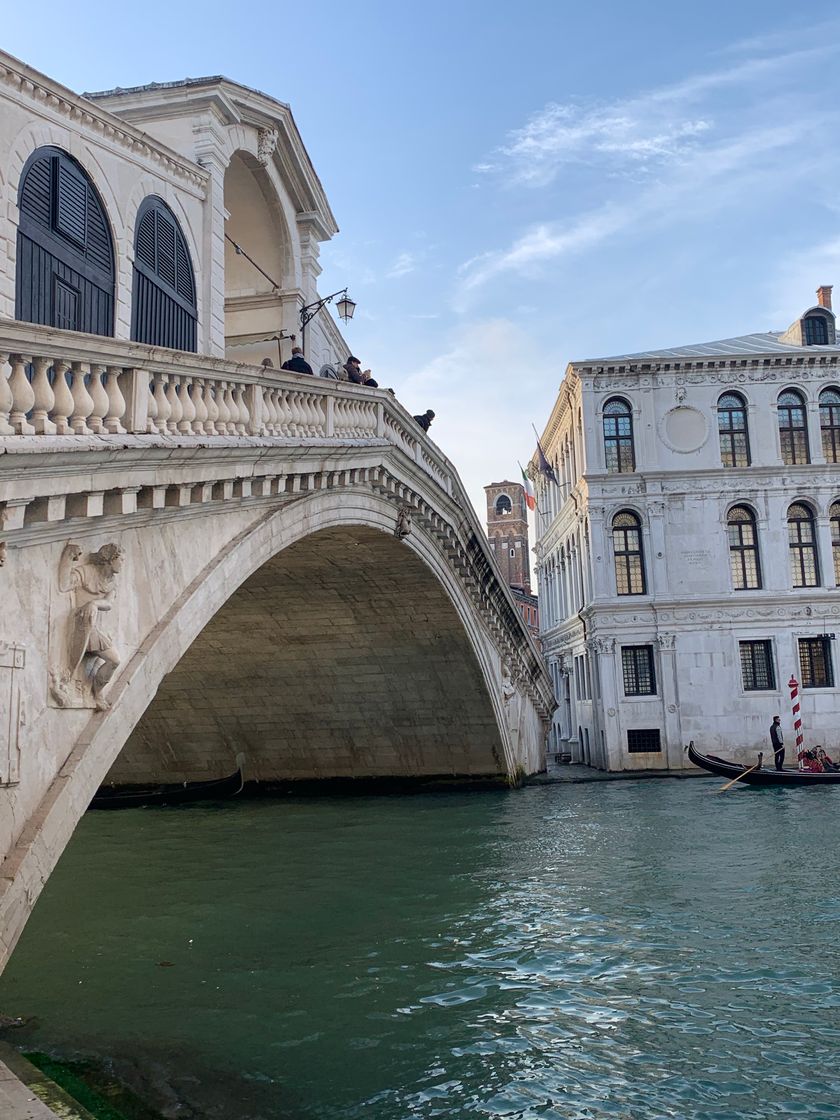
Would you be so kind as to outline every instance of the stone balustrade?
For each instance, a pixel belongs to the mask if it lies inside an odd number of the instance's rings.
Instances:
[[[204,441],[242,437],[294,440],[385,440],[400,448],[451,495],[455,471],[390,393],[289,372],[147,346],[139,343],[63,331],[15,321],[0,321],[0,436],[118,436],[128,434]]]

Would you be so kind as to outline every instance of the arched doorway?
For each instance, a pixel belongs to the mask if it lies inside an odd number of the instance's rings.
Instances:
[[[196,352],[197,314],[195,276],[187,244],[177,220],[163,200],[151,195],[143,201],[138,212],[134,245],[135,252],[133,286],[131,339],[149,344],[187,351]]]
[[[71,156],[56,147],[44,147],[35,151],[24,166],[19,191],[20,222],[17,237],[16,318],[23,321],[101,335],[113,335],[115,277],[113,245],[105,208],[87,173]]]

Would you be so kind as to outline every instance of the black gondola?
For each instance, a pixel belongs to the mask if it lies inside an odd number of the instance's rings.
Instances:
[[[100,787],[89,805],[90,809],[111,809],[165,805],[176,805],[203,800],[223,799],[234,796],[242,790],[244,783],[241,770],[237,769],[233,774],[219,779],[142,787],[136,786]]]
[[[714,755],[703,755],[695,749],[692,741],[688,748],[688,759],[697,766],[721,777],[731,779],[737,778],[745,784],[759,786],[784,786],[823,785],[840,783],[840,772],[825,772],[819,773],[787,768],[778,771],[774,768],[771,754],[770,758],[771,766],[752,769],[748,766],[726,760]]]

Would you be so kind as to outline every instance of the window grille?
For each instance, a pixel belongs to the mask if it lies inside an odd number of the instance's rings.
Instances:
[[[745,691],[760,691],[775,690],[776,684],[771,641],[767,640],[739,641],[739,647],[743,687]]]
[[[656,695],[656,684],[653,646],[648,645],[622,646],[622,665],[624,692],[626,696],[649,695]]]
[[[803,688],[829,688],[834,686],[833,666],[831,653],[830,638],[799,638],[800,677]]]
[[[660,731],[657,727],[653,729],[627,729],[627,747],[629,753],[661,753]]]
[[[810,509],[802,503],[794,503],[788,509],[788,528],[792,583],[794,587],[814,587],[819,585],[819,569],[816,546],[814,518]]]
[[[641,524],[637,515],[629,511],[622,511],[614,517],[612,526],[617,595],[629,595],[646,594],[646,589],[642,543]]]

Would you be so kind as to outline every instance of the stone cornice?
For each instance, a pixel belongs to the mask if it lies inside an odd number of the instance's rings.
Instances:
[[[85,127],[109,142],[118,145],[130,153],[158,165],[167,172],[189,182],[194,186],[203,189],[207,182],[207,175],[201,168],[142,131],[82,96],[77,94],[4,52],[0,51],[0,84],[41,104],[46,108],[63,117],[72,125]]]
[[[835,375],[840,368],[840,353],[801,350],[788,354],[752,355],[748,358],[736,357],[710,359],[634,362],[611,364],[574,364],[575,373],[595,390],[631,389],[649,387],[654,384],[675,385],[702,384],[727,385],[788,381],[793,374],[801,375],[804,370],[820,376]]]

